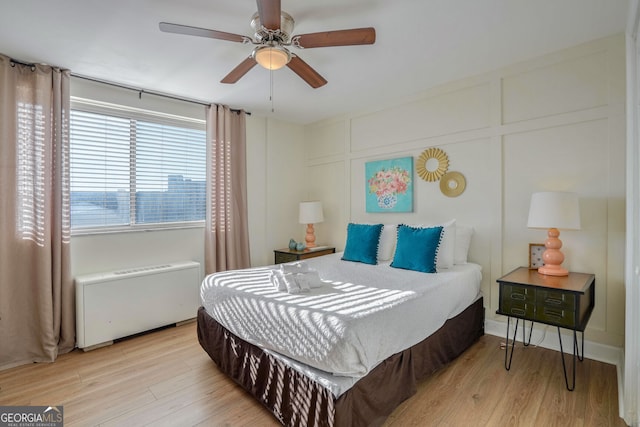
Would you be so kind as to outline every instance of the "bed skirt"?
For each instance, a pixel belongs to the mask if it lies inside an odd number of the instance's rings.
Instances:
[[[237,337],[209,316],[203,306],[198,309],[197,324],[198,339],[201,345],[218,367],[263,404],[285,426],[377,426],[382,424],[398,405],[416,392],[418,381],[436,371],[461,354],[484,334],[484,316],[483,299],[479,298],[459,315],[446,321],[442,327],[423,341],[386,359],[337,399],[329,390],[260,348]]]

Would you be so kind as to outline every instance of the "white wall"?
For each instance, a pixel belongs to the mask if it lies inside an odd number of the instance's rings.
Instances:
[[[120,233],[72,236],[71,243],[71,260],[73,277],[81,275],[135,267],[163,264],[178,261],[193,260],[204,266],[204,227],[185,229],[161,230]],[[201,273],[205,270],[201,266]]]
[[[249,222],[251,258],[252,266],[270,265],[274,263],[274,249],[286,248],[290,238],[300,241],[304,239],[304,226],[298,223],[298,203],[307,199],[308,195],[305,189],[309,178],[305,173],[303,134],[303,127],[267,118],[252,117],[247,119],[247,155]]]
[[[624,370],[622,377],[625,386],[618,399],[624,403],[623,411],[625,422],[631,426],[638,426],[640,422],[640,282],[640,193],[640,124],[639,120],[640,106],[640,1],[632,0],[629,5],[629,10],[626,34],[626,56],[627,132],[627,223],[626,266],[625,276],[626,282],[626,298]]]
[[[456,218],[459,223],[475,227],[470,259],[482,265],[484,274],[482,288],[485,298],[487,319],[503,322],[496,314],[498,295],[496,279],[517,266],[528,265],[528,244],[543,242],[546,237],[545,231],[528,229],[526,225],[530,197],[533,192],[551,190],[575,191],[581,198],[582,230],[562,232],[566,259],[564,265],[574,271],[590,272],[596,274],[596,305],[586,333],[587,340],[609,346],[622,347],[624,340],[624,291],[623,272],[625,225],[625,62],[624,37],[620,35],[561,51],[489,73],[438,87],[390,107],[381,99],[379,107],[307,126],[305,132],[307,173],[311,178],[308,192],[331,208],[325,211],[326,222],[317,227],[318,233],[339,248],[344,248],[347,222],[418,223]],[[364,164],[369,161],[405,156],[417,157],[428,147],[439,147],[449,155],[450,169],[461,172],[466,177],[467,189],[458,198],[448,198],[440,192],[438,184],[424,181],[414,175],[414,212],[409,214],[366,214],[365,208]]]

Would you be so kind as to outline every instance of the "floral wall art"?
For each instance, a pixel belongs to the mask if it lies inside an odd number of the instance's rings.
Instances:
[[[365,163],[366,187],[366,211],[371,213],[378,212],[413,212],[413,157],[403,157],[394,159],[369,162]]]

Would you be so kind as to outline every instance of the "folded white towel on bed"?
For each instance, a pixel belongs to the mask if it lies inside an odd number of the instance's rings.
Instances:
[[[287,288],[286,283],[281,270],[270,270],[269,273],[269,277],[270,281],[277,290],[280,291],[286,292]]]
[[[270,279],[275,288],[283,292],[287,292],[292,294],[304,292],[309,292],[311,288],[320,288],[324,283],[316,270],[308,267],[305,262],[296,262],[291,264],[282,264],[279,269],[271,270]]]
[[[320,277],[318,272],[314,270],[311,270],[305,273],[299,273],[295,274],[295,280],[299,283],[301,287],[309,289],[323,287],[324,283]]]
[[[285,273],[291,273],[295,274],[295,280],[299,282],[302,288],[318,288],[324,285],[324,284],[317,270],[311,267],[304,261],[297,261],[297,262],[286,264],[281,264],[280,268]]]
[[[306,262],[302,261],[296,261],[296,262],[285,264],[280,264],[280,270],[287,273],[301,273],[303,274],[312,271],[317,271],[314,269],[310,268]]]
[[[309,292],[310,288],[305,280],[298,277],[299,276],[303,276],[302,274],[286,273],[281,270],[272,270],[270,276],[271,282],[277,290],[293,294],[304,292]]]

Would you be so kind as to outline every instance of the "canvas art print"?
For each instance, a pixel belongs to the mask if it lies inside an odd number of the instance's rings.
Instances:
[[[366,187],[366,212],[413,212],[413,157],[404,157],[395,159],[367,162],[365,165]]]

